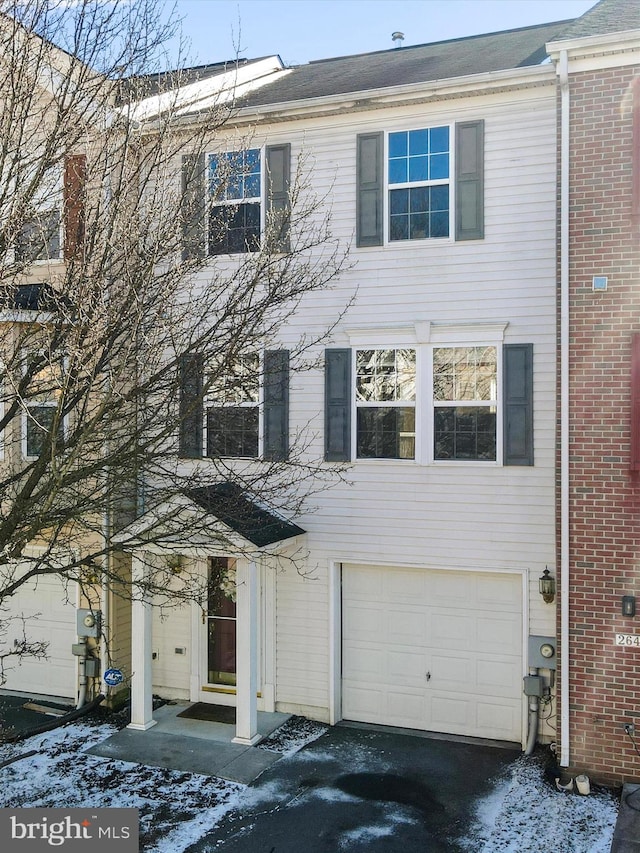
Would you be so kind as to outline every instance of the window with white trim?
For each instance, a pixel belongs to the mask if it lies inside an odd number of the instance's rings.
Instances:
[[[434,460],[472,460],[495,461],[497,456],[498,363],[496,346],[433,347],[433,440]]]
[[[388,161],[389,241],[450,237],[450,127],[445,125],[427,128],[388,133]]]
[[[361,349],[356,351],[355,401],[356,409],[356,458],[415,459],[416,384],[416,353],[414,349]]]
[[[206,416],[206,438],[207,456],[212,457],[257,457],[259,453],[260,419],[260,360],[257,353],[251,353],[240,358],[227,372],[223,380],[213,384],[207,401]]]
[[[208,155],[209,220],[208,227],[208,247],[209,255],[244,253],[258,250],[260,246],[262,182],[261,149],[250,149],[242,151]]]
[[[23,425],[22,436],[24,457],[31,459],[39,457],[50,439],[61,444],[64,442],[64,418],[60,417],[59,409],[64,365],[38,352],[26,353],[25,354],[25,370],[28,370],[29,359],[43,358],[42,365],[33,376],[23,407]],[[50,435],[55,426],[56,436]]]
[[[62,219],[61,215],[63,191],[62,169],[58,166],[47,169],[41,182],[31,200],[30,208],[24,221],[17,234],[15,244],[15,257],[18,262],[29,262],[60,259],[62,247]]]

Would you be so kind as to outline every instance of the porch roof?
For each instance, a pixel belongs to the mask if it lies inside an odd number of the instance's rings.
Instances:
[[[238,484],[226,481],[212,485],[185,490],[186,497],[257,547],[263,547],[304,534],[305,530],[297,525],[285,520],[274,512],[260,505],[249,497]]]

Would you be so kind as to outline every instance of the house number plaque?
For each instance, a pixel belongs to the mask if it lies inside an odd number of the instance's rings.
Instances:
[[[615,639],[615,645],[620,646],[629,646],[640,647],[640,635],[622,634],[616,632]]]

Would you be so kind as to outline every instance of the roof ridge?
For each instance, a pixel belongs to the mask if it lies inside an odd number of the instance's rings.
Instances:
[[[415,49],[469,41],[476,39],[519,32],[531,31],[545,27],[569,25],[575,22],[578,18],[569,18],[567,19],[496,31],[454,38],[408,46],[387,48],[376,51],[367,51],[360,53],[343,55],[318,59],[292,66],[288,68],[299,68],[308,65],[315,65],[344,59],[348,59],[365,56],[373,56],[383,54],[402,54]]]

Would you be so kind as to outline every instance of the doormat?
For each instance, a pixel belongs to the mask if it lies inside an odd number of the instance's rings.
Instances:
[[[204,703],[196,703],[178,714],[177,717],[213,722],[231,724],[235,724],[236,718],[236,711],[235,707]]]

